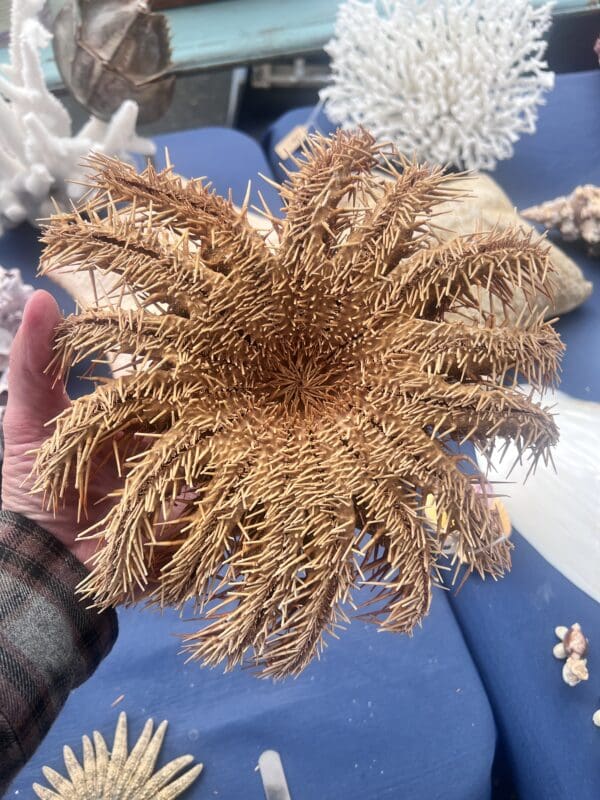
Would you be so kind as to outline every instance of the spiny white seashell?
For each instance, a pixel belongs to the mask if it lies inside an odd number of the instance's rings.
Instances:
[[[563,642],[560,642],[554,646],[553,650],[553,654],[556,658],[561,660],[566,659],[567,655]]]
[[[577,685],[582,681],[587,681],[589,677],[589,673],[587,669],[587,659],[580,659],[568,658],[563,667],[562,674],[563,681],[568,685],[572,687]]]

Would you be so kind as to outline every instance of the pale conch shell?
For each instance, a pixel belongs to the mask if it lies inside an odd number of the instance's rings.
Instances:
[[[503,499],[514,526],[547,561],[580,589],[600,603],[600,404],[573,398],[558,390],[540,397],[534,393],[534,400],[553,405],[560,431],[560,440],[551,453],[555,465],[540,462],[535,471],[525,480],[530,468],[528,460],[519,461],[517,448],[513,444],[509,445],[503,458],[503,442],[499,442],[491,459],[488,477],[491,481],[510,480],[510,485],[497,488],[509,496]],[[488,458],[478,455],[479,466],[485,471],[488,465]]]

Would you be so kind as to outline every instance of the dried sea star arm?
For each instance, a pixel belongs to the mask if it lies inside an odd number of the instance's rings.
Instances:
[[[450,519],[444,537],[454,536],[457,540],[456,551],[459,562],[468,564],[482,573],[488,572],[495,576],[502,574],[509,565],[507,546],[503,541],[501,524],[497,512],[489,508],[484,492],[476,492],[476,486],[484,487],[484,480],[482,475],[468,476],[460,468],[460,463],[465,460],[465,456],[449,454],[441,442],[418,430],[410,421],[410,411],[405,418],[383,413],[367,405],[360,412],[355,425],[355,447],[368,448],[370,461],[381,470],[386,464],[389,476],[394,476],[400,483],[419,495],[423,500],[431,492]]]
[[[285,218],[282,224],[280,242],[283,263],[295,274],[295,265],[302,264],[307,273],[321,256],[331,256],[339,243],[339,233],[346,229],[347,204],[360,195],[360,190],[370,184],[372,171],[376,164],[380,149],[369,132],[362,130],[351,133],[339,130],[329,139],[317,134],[312,136],[305,145],[296,171],[290,173],[280,189],[284,203]]]
[[[373,597],[361,606],[360,618],[380,626],[381,630],[410,633],[418,622],[429,612],[432,596],[432,579],[435,567],[436,544],[432,536],[424,535],[416,515],[409,514],[396,503],[391,506],[387,504],[378,514],[375,506],[367,508],[369,514],[382,521],[364,547],[365,557],[360,568],[365,577],[365,584],[372,587]]]
[[[289,585],[273,598],[274,616],[278,607],[281,613],[260,654],[260,663],[265,665],[265,674],[277,678],[287,674],[298,674],[314,656],[323,651],[325,634],[335,635],[340,626],[349,621],[343,605],[351,600],[351,594],[359,576],[357,564],[360,531],[358,527],[355,508],[349,488],[345,480],[353,470],[351,465],[342,466],[321,434],[321,425],[328,427],[328,421],[308,425],[299,441],[296,441],[297,455],[291,459],[291,474],[286,482],[287,496],[285,491],[270,500],[277,512],[274,520],[296,544],[296,554],[292,549],[291,558],[279,565],[278,572],[288,575]],[[286,510],[292,498],[301,499],[292,518]],[[297,463],[306,464],[303,470],[297,470]]]
[[[335,301],[334,296],[326,290],[328,277],[333,273],[336,249],[346,234],[348,227],[348,211],[345,206],[360,194],[360,187],[367,184],[379,150],[371,135],[365,130],[353,135],[339,130],[330,141],[319,135],[310,138],[303,151],[304,158],[298,162],[298,170],[290,174],[280,190],[284,205],[285,216],[280,233],[280,256],[275,278],[290,322],[295,330],[317,324],[323,313],[317,306],[323,303],[329,306]],[[320,297],[316,304],[315,288],[318,283]]]
[[[495,436],[506,443],[514,442],[521,457],[527,455],[532,471],[539,460],[548,461],[551,449],[558,441],[558,429],[554,418],[549,409],[533,403],[524,395],[512,394],[487,387],[474,387],[470,392],[465,386],[465,391],[457,391],[450,409],[447,404],[448,393],[442,392],[437,395],[433,392],[425,404],[435,408],[438,402],[438,416],[428,410],[430,425],[439,425],[447,430],[452,429],[452,438],[463,442],[469,440],[483,453],[489,453],[495,445]],[[456,403],[462,399],[462,407]]]
[[[397,415],[398,402],[402,401],[402,419],[410,418],[423,430],[429,431],[431,436],[459,443],[471,441],[479,447],[485,448],[497,437],[516,442],[521,453],[529,451],[533,464],[539,458],[547,458],[551,448],[558,440],[558,429],[550,410],[532,402],[528,396],[510,386],[504,387],[488,383],[461,384],[448,382],[437,376],[432,376],[426,386],[422,383],[411,386],[396,375],[383,373],[372,378],[364,390],[364,399],[382,414]]]
[[[107,208],[120,206],[135,211],[141,224],[152,230],[160,230],[167,241],[171,235],[177,239],[185,230],[201,251],[201,258],[206,267],[227,276],[239,261],[248,256],[248,245],[265,248],[263,255],[268,255],[262,238],[235,209],[232,203],[214,192],[202,179],[186,180],[174,174],[171,167],[159,172],[150,164],[139,174],[133,166],[101,154],[95,154],[88,159],[89,166],[97,171],[90,182],[98,193],[87,206],[102,213]],[[235,236],[245,224],[248,228],[243,237]]]
[[[332,533],[313,535],[313,525],[331,524],[329,513],[312,508],[307,515],[302,533],[296,535],[285,527],[279,527],[277,557],[266,555],[260,545],[260,538],[248,546],[241,554],[252,560],[252,570],[216,597],[220,602],[215,611],[209,610],[206,616],[211,623],[186,641],[186,649],[211,664],[227,658],[230,667],[242,661],[247,650],[253,646],[255,665],[265,665],[265,675],[276,677],[299,672],[320,648],[324,634],[335,629],[340,619],[347,620],[340,608],[354,582],[356,571],[351,555],[354,531],[354,519],[346,519],[346,532],[342,535]],[[299,544],[305,541],[304,550]]]
[[[163,569],[160,589],[155,592],[153,600],[180,605],[193,597],[201,610],[210,601],[221,581],[231,577],[233,556],[242,546],[248,531],[254,524],[252,520],[257,503],[251,479],[260,447],[268,448],[274,436],[275,418],[248,394],[237,399],[236,404],[226,403],[220,412],[215,430],[208,443],[210,447],[209,457],[201,475],[202,485],[183,523],[180,545]],[[251,435],[251,431],[258,433],[258,439]]]
[[[337,452],[335,472],[339,473],[343,485],[352,493],[358,537],[356,545],[356,554],[361,581],[374,586],[374,596],[361,616],[387,629],[408,632],[427,612],[431,599],[431,584],[438,545],[419,520],[418,495],[416,489],[406,478],[411,462],[406,458],[391,464],[381,458],[381,448],[373,447],[348,419],[340,418],[336,426],[338,439],[343,448],[341,457]],[[344,472],[339,466],[344,460],[353,465],[360,465],[359,472],[352,466]],[[326,439],[332,441],[330,432]]]
[[[428,319],[443,319],[448,312],[469,309],[481,312],[481,303],[475,287],[481,287],[497,304],[498,309],[511,305],[515,288],[520,287],[531,300],[539,293],[548,293],[547,279],[550,268],[548,248],[535,241],[532,234],[526,234],[520,230],[505,230],[500,232],[492,231],[453,239],[433,247],[420,250],[397,266],[392,274],[393,282],[384,284],[374,300],[382,311],[391,306],[403,307],[404,312]]]
[[[121,356],[119,369],[144,369],[151,360],[154,370],[178,369],[180,378],[186,364],[193,364],[199,373],[207,374],[207,364],[218,372],[223,368],[229,377],[241,376],[244,370],[236,364],[256,359],[257,353],[253,347],[220,319],[211,318],[203,325],[196,324],[195,320],[172,314],[150,314],[142,310],[106,309],[84,311],[68,317],[60,323],[57,329],[54,346],[56,353],[50,368],[63,375],[67,369],[96,354],[106,354],[116,350]]]
[[[349,619],[343,607],[349,599],[351,590],[355,586],[357,575],[356,566],[347,554],[348,540],[346,536],[329,542],[327,546],[314,549],[315,566],[307,571],[307,578],[302,584],[303,592],[288,603],[287,615],[281,626],[267,644],[259,663],[264,666],[264,674],[277,679],[289,674],[299,674],[314,656],[323,652],[325,635],[335,635],[338,629],[348,623]],[[335,570],[330,569],[332,562],[337,564]]]
[[[416,164],[401,156],[392,148],[386,155],[397,163],[386,160],[386,166],[381,175],[376,173],[370,178],[365,191],[373,207],[365,212],[360,206],[357,213],[350,204],[347,210],[350,217],[348,227],[353,229],[348,238],[340,243],[338,255],[335,260],[335,289],[339,291],[349,278],[361,282],[383,278],[390,273],[405,259],[426,245],[431,244],[434,237],[432,219],[437,205],[458,197],[457,187],[446,188],[449,178],[441,167]],[[351,225],[352,217],[357,217],[358,226]]]
[[[130,204],[140,226],[161,229],[163,240],[177,242],[183,234],[193,246],[193,257],[202,268],[232,278],[232,287],[220,293],[220,310],[223,315],[228,311],[242,317],[243,327],[255,340],[265,342],[278,331],[286,319],[278,303],[274,302],[273,270],[268,268],[275,261],[262,236],[248,221],[245,204],[241,211],[235,208],[232,201],[220,197],[200,180],[186,181],[172,173],[170,168],[158,173],[151,165],[141,174],[119,161],[102,156],[93,156],[90,163],[99,170],[93,181],[103,192],[93,202],[93,207],[100,210],[124,203]]]
[[[325,329],[336,337],[345,339],[363,328],[364,319],[359,312],[364,301],[365,294],[371,292],[376,296],[376,286],[404,259],[434,240],[430,217],[435,206],[457,194],[457,190],[444,190],[445,177],[441,168],[415,165],[400,156],[392,150],[390,155],[399,161],[399,168],[388,161],[383,174],[376,174],[364,179],[356,195],[345,200],[344,209],[340,211],[336,249],[327,270],[319,263],[319,303],[313,313],[312,324],[315,329]]]
[[[159,430],[164,421],[170,421],[174,409],[161,404],[161,395],[171,376],[162,376],[158,373],[140,375],[133,375],[118,379],[113,383],[99,387],[93,395],[79,398],[54,421],[52,433],[44,443],[38,454],[34,492],[44,492],[48,506],[57,510],[71,483],[79,491],[80,513],[85,514],[90,474],[96,463],[95,458],[108,442],[119,436],[118,447],[115,451],[116,467],[120,473],[128,455],[137,450],[132,439],[124,437],[132,428],[139,430],[140,414],[146,421],[144,428],[151,433],[150,422]],[[180,384],[178,398],[182,409],[197,392],[195,385],[187,395],[184,386]]]
[[[129,471],[118,495],[121,499],[93,529],[98,529],[104,545],[92,558],[93,571],[81,586],[82,592],[103,608],[121,602],[135,602],[137,592],[147,590],[155,558],[154,550],[160,538],[160,523],[167,520],[182,491],[195,486],[210,459],[212,438],[219,424],[214,414],[198,410],[192,418],[179,420],[163,434],[156,436],[151,447]],[[87,535],[97,535],[88,530]]]
[[[44,233],[43,240],[46,245],[41,261],[41,274],[50,274],[62,270],[89,274],[92,294],[96,299],[96,305],[119,305],[125,295],[145,307],[151,304],[162,303],[173,313],[188,315],[191,301],[203,303],[215,286],[224,279],[222,274],[207,268],[201,263],[198,249],[193,249],[186,234],[166,241],[164,236],[152,229],[140,228],[139,215],[135,205],[122,209],[113,204],[107,204],[101,216],[98,210],[89,205],[76,212],[55,217]],[[110,293],[97,286],[96,273],[110,279]]]
[[[520,327],[504,325],[500,327],[485,327],[456,322],[431,322],[423,320],[415,323],[409,346],[418,359],[419,367],[425,373],[432,371],[453,381],[468,382],[488,378],[495,384],[503,384],[508,373],[514,386],[520,378],[537,388],[550,386],[557,381],[560,359],[564,348],[554,328],[539,317],[532,325]],[[397,359],[390,352],[390,364],[407,356],[398,354]],[[400,342],[408,343],[408,336],[400,337]]]
[[[333,630],[342,614],[339,604],[346,597],[355,577],[354,552],[356,541],[355,518],[350,498],[342,499],[345,490],[338,484],[339,499],[332,502],[326,489],[338,478],[331,475],[331,464],[323,464],[318,457],[319,451],[308,435],[300,439],[293,437],[281,442],[271,457],[256,465],[252,478],[252,495],[256,500],[242,526],[242,543],[227,560],[228,570],[212,598],[217,605],[207,611],[208,626],[186,640],[186,648],[194,658],[202,658],[212,664],[226,658],[230,667],[242,661],[247,650],[253,647],[255,664],[265,665],[266,673],[278,678],[290,671],[297,673],[321,646],[322,638],[327,630]],[[261,542],[275,535],[279,544],[273,551],[266,552]],[[304,462],[307,451],[311,453],[311,465],[299,472],[297,463]],[[289,501],[293,497],[298,502],[297,512],[290,514]],[[293,641],[303,642],[300,653],[293,646]],[[324,594],[319,588],[325,585],[330,588]]]
[[[251,469],[252,461],[248,456],[237,461],[233,460],[210,473],[197,501],[190,510],[180,531],[181,545],[176,550],[162,571],[161,584],[153,596],[153,602],[178,606],[192,598],[201,610],[214,594],[215,588],[219,584],[224,570],[223,566],[241,546],[244,516],[247,510],[241,484],[244,475]]]

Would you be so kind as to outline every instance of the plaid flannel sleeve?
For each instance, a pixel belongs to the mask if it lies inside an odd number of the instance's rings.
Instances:
[[[86,608],[75,595],[75,588],[88,572],[53,536],[21,515],[0,510],[0,796],[43,738],[65,702],[70,691],[88,678],[111,649],[117,635],[117,618],[114,611],[100,613]]]

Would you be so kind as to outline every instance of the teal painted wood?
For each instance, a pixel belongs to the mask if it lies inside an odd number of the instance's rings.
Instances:
[[[308,52],[320,48],[332,35],[338,0],[224,0],[185,9],[174,10],[170,15],[177,64],[183,67],[205,68],[263,60],[286,54]]]
[[[340,0],[220,0],[216,2],[166,11],[172,29],[174,61],[178,70],[207,69],[266,60],[285,55],[305,53],[320,49],[332,36],[337,6]],[[600,8],[600,0],[557,0],[554,13],[569,13]],[[54,88],[61,83],[50,47],[43,52],[44,72],[48,85]],[[8,60],[7,48],[0,48],[0,65]],[[535,5],[540,5],[546,0],[533,0]]]

